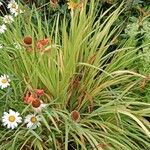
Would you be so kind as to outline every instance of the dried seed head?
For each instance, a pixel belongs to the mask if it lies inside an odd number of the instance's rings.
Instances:
[[[32,106],[35,108],[38,108],[41,104],[40,100],[36,99],[32,102]]]
[[[33,44],[32,43],[32,37],[28,36],[26,36],[26,38],[25,36],[23,40],[24,44],[29,45]]]
[[[80,113],[76,110],[75,110],[71,112],[71,117],[73,121],[78,122],[80,121]]]

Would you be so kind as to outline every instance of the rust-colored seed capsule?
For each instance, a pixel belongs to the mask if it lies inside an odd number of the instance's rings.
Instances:
[[[76,110],[75,110],[71,112],[71,117],[73,121],[78,122],[80,121],[80,113]]]
[[[33,44],[32,43],[32,37],[28,36],[26,36],[26,38],[25,36],[23,40],[24,44],[29,45]]]
[[[41,104],[40,100],[37,99],[32,102],[32,106],[35,108],[38,108]]]

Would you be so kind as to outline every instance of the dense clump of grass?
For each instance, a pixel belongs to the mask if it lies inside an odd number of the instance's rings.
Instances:
[[[71,20],[64,19],[60,20],[58,15],[53,24],[49,24],[46,20],[42,22],[38,12],[34,9],[29,13],[27,18],[21,16],[17,18],[4,35],[0,37],[0,40],[5,46],[1,52],[0,59],[0,74],[6,73],[10,75],[12,81],[11,86],[7,91],[0,91],[0,96],[2,100],[2,109],[5,110],[12,108],[22,113],[23,116],[31,112],[30,108],[23,103],[23,97],[26,91],[31,91],[39,88],[44,90],[46,94],[42,100],[49,105],[40,114],[43,121],[42,126],[35,130],[25,128],[23,123],[16,131],[9,131],[0,126],[0,149],[4,150],[31,149],[54,149],[63,150],[74,149],[92,149],[133,150],[149,149],[150,131],[149,122],[142,116],[148,116],[150,113],[149,104],[139,102],[131,96],[130,89],[137,84],[137,79],[146,78],[127,67],[135,60],[134,56],[136,49],[128,47],[128,43],[111,51],[109,49],[117,38],[119,34],[120,25],[112,26],[121,12],[122,5],[107,16],[108,10],[97,17],[96,6],[97,2],[91,1],[89,5],[84,4],[82,11],[79,9],[71,11]],[[50,43],[41,49],[36,46],[37,41],[45,38],[49,39]],[[24,38],[28,36],[33,39],[30,46],[24,43]],[[18,43],[18,48],[15,47],[14,43]]]

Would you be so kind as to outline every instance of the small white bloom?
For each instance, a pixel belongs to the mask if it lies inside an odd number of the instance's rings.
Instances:
[[[17,9],[14,13],[15,17],[19,15],[18,14],[24,13],[23,12],[21,9]]]
[[[44,104],[43,101],[39,100],[36,100],[32,102],[32,107],[35,112],[38,112],[36,113],[43,111],[41,110],[47,106],[47,104]]]
[[[0,88],[3,89],[9,87],[7,86],[11,86],[10,85],[9,81],[10,82],[9,76],[4,74],[5,75],[1,75],[0,78]]]
[[[2,4],[4,3],[0,2],[0,6],[4,5]]]
[[[25,118],[25,121],[23,121],[27,124],[27,128],[31,128],[34,129],[40,126],[41,125],[40,120],[41,122],[41,118],[40,117],[33,114],[29,115],[28,114]]]
[[[11,10],[10,11],[13,15],[15,13],[18,8],[18,4],[14,1],[16,0],[11,0],[8,5],[7,8]]]
[[[14,43],[15,48],[17,49],[21,49],[21,45],[18,43]]]
[[[17,127],[19,122],[20,124],[22,121],[21,122],[22,118],[21,118],[19,113],[14,111],[10,109],[8,113],[6,112],[4,112],[4,114],[2,118],[2,122],[4,126],[7,126],[7,128],[13,129]]]
[[[0,26],[0,34],[4,33],[6,30],[7,29],[5,24],[4,24]]]
[[[3,22],[5,23],[9,23],[9,24],[13,22],[14,20],[12,16],[10,15],[5,15],[3,18]]]
[[[3,44],[0,44],[0,49],[4,48],[3,47]]]

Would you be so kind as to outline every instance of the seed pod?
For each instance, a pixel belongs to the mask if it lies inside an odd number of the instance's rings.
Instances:
[[[32,100],[32,105],[34,108],[38,108],[41,104],[40,100],[36,99],[33,101]]]
[[[24,37],[23,41],[25,45],[30,46],[32,43],[32,38],[33,37],[28,36]]]
[[[73,121],[78,122],[80,121],[80,113],[76,110],[75,110],[71,112],[71,117]]]

